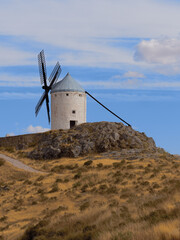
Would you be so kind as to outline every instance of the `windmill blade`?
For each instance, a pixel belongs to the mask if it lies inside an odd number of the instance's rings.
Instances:
[[[37,104],[35,108],[35,112],[36,116],[37,116],[40,110],[44,100],[45,100],[47,94],[48,93],[44,92]]]
[[[39,70],[41,83],[42,85],[47,86],[47,80],[45,79],[47,79],[46,75],[47,77],[46,69],[46,65],[44,51],[43,49],[39,54],[38,57]]]
[[[59,76],[62,70],[61,71],[61,67],[59,63],[60,62],[57,62],[49,78],[50,85],[48,86],[51,88],[53,84],[57,82]]]
[[[50,124],[50,115],[49,102],[49,98],[47,93],[46,98],[46,106],[47,108],[48,120]]]

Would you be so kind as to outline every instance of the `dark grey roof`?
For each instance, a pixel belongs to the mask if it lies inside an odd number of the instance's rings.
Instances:
[[[85,92],[85,91],[76,80],[73,79],[69,73],[67,73],[67,75],[60,81],[53,85],[51,92],[51,93],[58,92],[67,92],[65,91],[72,92]]]

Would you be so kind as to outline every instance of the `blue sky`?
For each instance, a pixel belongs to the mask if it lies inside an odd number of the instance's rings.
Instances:
[[[0,0],[0,103],[1,121],[0,136],[22,134],[46,130],[50,127],[47,120],[46,110],[44,105],[36,119],[34,109],[42,93],[39,77],[37,61],[37,55],[43,48],[46,56],[48,76],[58,60],[62,66],[61,80],[69,71],[73,78],[80,82],[83,87],[108,107],[128,122],[137,130],[143,132],[155,139],[157,145],[172,153],[180,154],[180,129],[179,125],[180,119],[179,107],[180,99],[180,14],[180,2],[169,0],[164,1],[160,0],[95,0],[88,1],[84,0],[34,0],[30,1],[14,0]],[[87,97],[87,121],[119,121],[111,115]]]

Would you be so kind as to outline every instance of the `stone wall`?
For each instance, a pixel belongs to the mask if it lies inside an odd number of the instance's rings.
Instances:
[[[37,143],[41,141],[42,138],[44,133],[38,133],[36,134],[30,134],[15,136],[4,137],[0,138],[0,147],[8,148],[9,147],[13,147],[17,149],[23,149],[32,145],[36,145]]]

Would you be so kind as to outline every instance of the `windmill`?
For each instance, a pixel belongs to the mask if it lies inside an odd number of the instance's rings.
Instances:
[[[48,118],[49,124],[50,122],[50,115],[49,102],[49,98],[48,94],[54,84],[56,83],[61,72],[61,67],[59,63],[60,62],[57,62],[48,80],[49,81],[49,85],[47,85],[47,79],[46,64],[45,57],[43,49],[38,55],[38,61],[40,77],[40,81],[42,86],[42,88],[44,91],[44,92],[41,97],[35,108],[35,112],[36,116],[37,116],[39,112],[44,101],[45,99],[46,101],[46,105]]]
[[[86,122],[86,95],[87,95],[120,120],[129,126],[132,126],[125,121],[100,102],[88,92],[83,89],[76,80],[73,79],[69,73],[60,81],[57,82],[59,76],[61,72],[61,68],[58,61],[55,66],[49,78],[50,83],[48,87],[47,83],[46,65],[44,53],[42,49],[38,56],[39,69],[41,84],[44,92],[39,101],[35,109],[36,116],[37,116],[45,99],[46,101],[46,105],[49,124],[50,122],[49,99],[48,94],[51,89],[51,129],[68,129],[73,127],[76,125]]]

